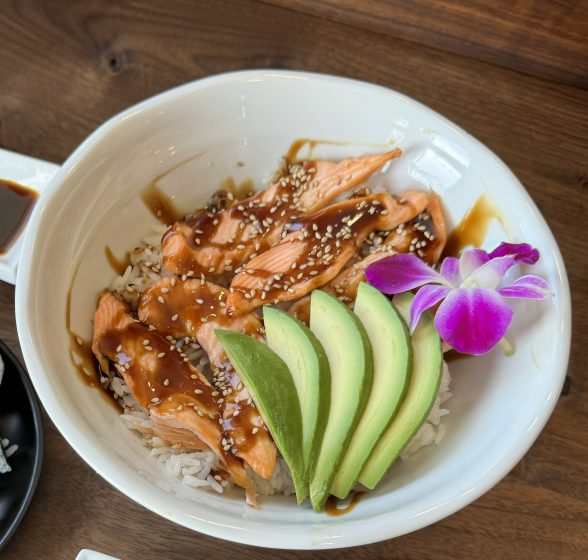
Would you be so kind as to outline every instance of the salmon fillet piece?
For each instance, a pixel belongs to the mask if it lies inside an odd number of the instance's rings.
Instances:
[[[426,209],[410,221],[400,225],[385,239],[384,243],[398,253],[413,252],[431,266],[437,264],[441,256],[447,240],[447,230],[439,195],[431,191],[428,195],[428,203]]]
[[[390,230],[413,218],[423,211],[427,204],[427,195],[418,191],[407,191],[397,198],[387,193],[376,194],[346,200],[304,217],[293,223],[281,241],[247,263],[244,270],[234,276],[226,303],[229,314],[234,317],[248,313],[265,304],[299,299],[313,290],[326,284],[338,274],[372,231]]]
[[[141,298],[138,313],[141,320],[163,334],[176,339],[187,337],[198,342],[207,354],[214,372],[214,396],[223,416],[223,430],[231,446],[232,451],[264,479],[269,479],[274,471],[277,457],[277,449],[249,393],[228,358],[215,334],[216,329],[225,328],[262,339],[263,328],[260,319],[253,313],[230,319],[226,313],[227,290],[210,282],[191,278],[183,281],[174,277],[164,277],[145,291]]]
[[[447,237],[445,221],[443,215],[439,196],[435,193],[429,193],[427,208],[412,220],[401,225],[385,239],[384,243],[372,248],[373,252],[360,261],[353,264],[344,269],[332,280],[325,285],[321,289],[333,295],[345,303],[355,302],[359,283],[365,280],[365,269],[372,263],[397,253],[421,250],[420,256],[431,265],[436,264],[441,256]],[[310,318],[310,296],[306,296],[296,302],[288,309],[289,313],[308,325]],[[426,243],[422,247],[416,243]]]
[[[163,268],[178,275],[216,275],[236,270],[249,259],[270,247],[278,241],[285,225],[298,216],[314,212],[326,206],[339,195],[350,190],[364,181],[387,162],[402,155],[398,148],[385,153],[346,159],[338,163],[323,161],[310,161],[291,165],[288,175],[279,179],[264,190],[244,200],[236,202],[226,210],[219,212],[204,212],[173,225],[167,230],[162,239]]]
[[[349,266],[343,270],[331,281],[321,287],[321,290],[326,292],[336,297],[341,301],[345,303],[350,303],[354,301],[356,297],[359,283],[365,280],[365,269],[372,263],[396,253],[389,247],[383,247],[380,251],[369,255],[362,260]],[[310,321],[310,295],[307,295],[294,303],[288,310],[291,315],[308,325]]]
[[[108,366],[109,360],[120,373],[140,406],[148,412],[158,426],[167,426],[170,430],[181,429],[186,437],[185,443],[196,446],[202,441],[216,454],[235,483],[246,489],[251,497],[252,483],[240,461],[232,455],[223,440],[221,409],[212,394],[214,390],[201,372],[184,359],[177,350],[171,349],[168,341],[161,335],[130,316],[124,304],[111,293],[107,292],[101,296],[95,316],[92,349],[100,363]],[[194,441],[189,439],[189,431],[195,435]]]

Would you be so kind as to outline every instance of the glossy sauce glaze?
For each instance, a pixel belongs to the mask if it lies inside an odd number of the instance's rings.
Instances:
[[[18,236],[31,212],[38,197],[38,193],[32,189],[4,179],[0,179],[0,254],[7,252]]]
[[[443,252],[443,257],[448,256],[458,257],[463,249],[469,246],[480,247],[484,241],[493,218],[502,221],[502,217],[499,211],[492,203],[490,199],[487,195],[481,195],[467,212],[459,223],[454,229],[449,236]]]
[[[139,312],[140,319],[158,332],[172,338],[171,342],[186,337],[199,343],[207,354],[213,370],[214,395],[217,403],[223,411],[223,429],[227,434],[234,453],[247,452],[254,443],[257,433],[261,437],[266,429],[250,397],[216,337],[215,330],[219,328],[227,328],[260,338],[262,331],[260,319],[254,314],[236,319],[231,319],[226,312],[226,300],[228,293],[226,289],[200,279],[190,278],[183,280],[173,277],[166,277],[145,291],[142,297]]]
[[[444,242],[436,236],[436,231],[430,213],[425,210],[415,218],[409,222],[399,225],[384,243],[397,252],[402,253],[410,252],[415,254],[430,265],[435,264],[436,260],[435,257],[439,250],[440,244]]]
[[[268,248],[276,242],[284,225],[290,218],[298,213],[297,203],[299,198],[309,186],[316,171],[311,162],[290,169],[291,174],[280,179],[265,190],[241,201],[236,201],[221,213],[208,207],[204,211],[189,217],[183,222],[178,222],[168,229],[162,238],[163,256],[163,265],[167,270],[181,274],[192,272],[198,274],[219,274],[233,271],[246,261]],[[210,257],[202,260],[195,258],[197,253]]]
[[[165,401],[172,407],[186,404],[186,399],[207,413],[218,414],[218,408],[211,394],[211,387],[199,376],[182,355],[180,350],[158,333],[149,329],[140,322],[131,322],[122,329],[115,329],[105,332],[98,341],[100,351],[108,357],[118,371],[128,380],[134,396],[141,406],[148,409]]]
[[[238,314],[240,309],[247,310],[266,303],[276,303],[305,295],[312,288],[322,285],[333,278],[343,267],[371,232],[377,230],[388,230],[418,214],[420,209],[413,204],[420,205],[421,211],[426,205],[426,196],[421,193],[406,193],[405,197],[398,199],[387,193],[382,193],[346,200],[286,224],[281,242],[270,249],[260,257],[246,264],[243,271],[236,275],[231,284],[231,294],[228,299],[229,312]]]
[[[172,428],[182,428],[187,435],[191,432],[194,436],[193,440],[198,447],[204,442],[219,455],[232,474],[238,477],[235,481],[246,488],[250,485],[242,465],[233,457],[222,430],[222,411],[215,398],[214,389],[199,370],[195,368],[182,350],[158,333],[132,317],[128,312],[126,306],[111,293],[104,293],[101,297],[94,320],[93,350],[100,363],[110,363],[120,373],[139,405],[150,413],[158,422],[162,422]]]
[[[325,505],[325,512],[327,515],[335,517],[344,515],[351,512],[356,507],[364,493],[364,492],[354,492],[350,499],[343,501],[340,500],[334,496],[329,496]],[[348,502],[343,507],[339,507],[342,502]]]

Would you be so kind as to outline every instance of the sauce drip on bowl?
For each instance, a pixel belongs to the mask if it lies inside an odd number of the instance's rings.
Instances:
[[[335,517],[344,515],[351,512],[355,508],[359,502],[364,493],[365,492],[355,492],[350,499],[346,503],[333,496],[329,496],[325,505],[325,512],[327,515]],[[339,507],[340,503],[346,504],[343,507]]]
[[[156,184],[162,176],[158,176],[143,189],[140,194],[141,198],[147,207],[156,218],[163,224],[169,225],[181,220],[185,214],[178,210],[174,204],[172,199],[159,188]]]
[[[233,177],[229,176],[219,184],[217,192],[213,194],[213,198],[222,193],[231,193],[236,200],[242,200],[251,196],[255,193],[255,185],[251,177],[237,184]]]
[[[102,384],[101,380],[103,376],[101,369],[91,349],[91,342],[85,340],[71,330],[70,323],[71,301],[71,288],[67,296],[66,311],[66,326],[70,341],[69,350],[69,356],[72,364],[76,370],[81,381],[88,386],[98,389],[108,402],[120,411],[120,407],[113,392],[108,389]]]
[[[130,253],[131,252],[127,251],[122,259],[117,258],[114,254],[109,246],[105,246],[104,252],[109,264],[114,271],[119,275],[123,275],[127,267],[131,265],[130,257]]]
[[[458,257],[463,249],[469,246],[480,247],[484,241],[488,231],[490,224],[493,219],[498,219],[502,221],[502,217],[498,210],[492,203],[490,199],[487,195],[481,195],[467,212],[460,222],[454,229],[449,236],[443,252],[443,257],[449,256]]]
[[[38,193],[32,189],[4,179],[0,179],[0,254],[7,252],[21,231],[29,216],[38,197]]]

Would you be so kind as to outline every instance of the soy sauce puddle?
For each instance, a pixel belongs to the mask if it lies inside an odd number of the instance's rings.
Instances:
[[[0,254],[6,253],[10,248],[22,230],[30,214],[39,195],[35,190],[5,179],[0,179]]]
[[[341,516],[350,513],[357,505],[365,492],[360,491],[354,493],[351,497],[344,500],[340,500],[333,496],[329,496],[325,505],[325,513],[330,516],[335,517]]]

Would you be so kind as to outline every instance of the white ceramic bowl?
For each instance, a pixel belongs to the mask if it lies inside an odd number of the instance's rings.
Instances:
[[[354,546],[390,538],[424,527],[464,507],[497,483],[528,450],[550,415],[560,393],[569,354],[570,328],[569,290],[561,254],[543,218],[515,176],[495,155],[464,131],[436,113],[399,93],[364,83],[319,75],[274,71],[247,71],[202,79],[154,97],[114,117],[91,135],[68,159],[53,180],[34,213],[26,236],[17,281],[17,323],[24,356],[37,392],[55,425],[80,456],[111,484],[143,506],[186,527],[224,539],[266,547],[312,549]],[[441,193],[451,221],[455,223],[482,193],[489,193],[503,213],[507,232],[495,223],[486,242],[490,248],[500,239],[531,242],[543,255],[536,271],[548,279],[556,296],[541,303],[515,302],[516,316],[509,336],[517,345],[516,355],[507,359],[498,349],[483,357],[456,362],[452,368],[454,397],[448,402],[447,435],[441,444],[416,453],[408,462],[395,466],[378,488],[364,497],[352,512],[339,518],[315,513],[307,506],[298,508],[292,498],[275,497],[260,499],[260,510],[247,507],[240,492],[227,495],[195,490],[196,502],[187,498],[185,490],[150,461],[135,434],[124,428],[114,409],[94,390],[81,383],[68,357],[69,342],[66,327],[66,298],[72,287],[71,324],[74,331],[89,338],[97,295],[114,275],[103,253],[107,244],[119,255],[135,245],[155,221],[137,195],[153,178],[175,168],[159,182],[183,210],[198,207],[227,175],[240,180],[251,177],[259,186],[294,139],[308,138],[346,142],[316,146],[315,156],[339,158],[347,155],[382,150],[384,144],[398,143],[405,155],[371,181],[398,191],[412,187],[432,188]]]

